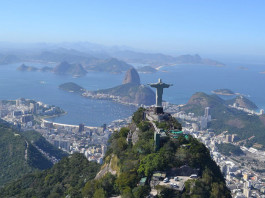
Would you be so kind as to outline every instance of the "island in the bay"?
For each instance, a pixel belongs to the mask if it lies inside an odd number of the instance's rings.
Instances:
[[[237,94],[232,91],[233,90],[227,89],[215,89],[217,90],[213,90],[212,93],[219,95],[234,95]]]
[[[145,66],[137,68],[137,71],[140,73],[154,73],[158,71],[156,68],[149,66]]]
[[[153,105],[155,102],[155,93],[148,86],[140,84],[140,78],[138,73],[135,68],[130,68],[126,73],[122,84],[112,88],[99,90],[95,91],[89,91],[78,85],[72,82],[66,83],[65,83],[59,86],[60,89],[71,92],[75,92],[81,94],[82,96],[91,98],[96,99],[103,99],[112,100],[121,103],[126,104],[137,105],[135,106],[142,105]]]

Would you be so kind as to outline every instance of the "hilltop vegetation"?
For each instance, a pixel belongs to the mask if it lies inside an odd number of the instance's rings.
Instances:
[[[110,145],[105,158],[105,163],[103,166],[102,171],[109,164],[112,169],[112,172],[117,172],[114,176],[110,174],[110,172],[100,179],[88,182],[83,190],[83,195],[89,197],[96,197],[99,195],[102,197],[107,197],[120,194],[123,197],[133,197],[137,198],[148,196],[150,189],[149,185],[137,186],[138,183],[142,177],[150,177],[154,171],[165,171],[174,167],[179,167],[183,165],[188,165],[192,167],[200,169],[201,179],[193,180],[188,180],[185,185],[186,191],[182,193],[165,188],[162,188],[159,197],[230,197],[229,190],[226,188],[224,180],[219,168],[211,158],[208,149],[191,136],[187,139],[181,136],[177,139],[169,139],[165,142],[163,142],[160,149],[155,153],[153,137],[154,130],[149,122],[142,119],[143,109],[140,108],[133,116],[133,123],[127,128],[123,128],[118,132],[114,133],[110,139]],[[134,144],[126,143],[126,137],[130,130],[134,130],[136,126],[139,128],[139,140]],[[182,147],[182,145],[189,145],[189,147]]]
[[[40,135],[35,132],[31,132],[19,133],[14,129],[7,123],[0,119],[0,162],[1,166],[0,173],[0,186],[4,184],[20,177],[28,173],[33,172],[37,170],[43,170],[52,167],[52,162],[45,157],[36,147],[36,145],[43,150],[48,153],[52,156],[56,156],[57,160],[66,155],[64,152],[60,151],[53,146],[49,143]]]
[[[248,115],[248,113],[238,110],[234,108],[228,107],[229,102],[222,99],[216,95],[208,95],[202,92],[198,92],[193,95],[188,102],[182,109],[183,111],[187,112],[191,112],[195,113],[195,115],[199,116],[204,115],[204,111],[205,107],[210,107],[210,114],[212,117],[212,121],[210,122],[208,127],[213,130],[218,134],[224,131],[229,131],[229,133],[237,134],[241,140],[245,140],[246,142],[246,146],[251,146],[255,143],[261,144],[265,147],[265,142],[263,141],[265,138],[265,119],[264,115],[260,116],[256,115]],[[255,136],[251,140],[246,140],[252,136]]]
[[[0,194],[5,197],[88,197],[101,198],[120,195],[123,197],[134,198],[141,198],[147,196],[151,190],[148,182],[144,185],[137,185],[142,177],[150,178],[154,171],[166,171],[171,168],[175,168],[184,165],[200,169],[199,174],[200,178],[189,180],[185,183],[185,190],[182,192],[159,186],[157,186],[159,193],[158,197],[226,197],[231,198],[230,193],[225,185],[225,181],[217,165],[210,157],[209,151],[206,147],[191,136],[186,137],[180,136],[176,139],[167,138],[166,140],[161,142],[159,150],[155,151],[154,146],[154,130],[152,124],[147,120],[145,120],[143,115],[144,109],[140,108],[133,116],[133,122],[127,127],[122,128],[121,130],[113,133],[109,141],[109,146],[102,166],[99,173],[99,165],[94,162],[90,162],[81,154],[74,154],[63,159],[48,170],[28,175],[0,189]],[[137,142],[126,142],[127,135],[131,132],[136,133],[139,138]],[[181,130],[181,125],[175,120],[168,121],[173,123],[177,130]]]

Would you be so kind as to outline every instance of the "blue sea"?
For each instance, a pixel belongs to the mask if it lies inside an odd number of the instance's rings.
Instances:
[[[53,121],[62,123],[73,124],[83,123],[89,126],[100,126],[105,123],[109,123],[114,120],[124,118],[129,116],[137,109],[133,106],[122,105],[111,101],[89,99],[82,97],[77,94],[65,92],[58,88],[59,85],[66,82],[74,82],[89,90],[94,90],[112,87],[121,84],[125,74],[115,74],[90,72],[84,77],[78,78],[74,78],[70,76],[62,76],[47,72],[23,72],[15,70],[20,64],[0,65],[0,99],[6,99],[13,100],[21,97],[38,100],[47,104],[59,106],[65,110],[67,114],[61,117],[53,118]],[[140,74],[142,84],[157,82],[159,77],[166,82],[174,85],[164,91],[164,100],[176,104],[185,104],[195,92],[204,92],[210,94],[212,90],[223,88],[227,88],[245,95],[261,108],[265,109],[265,74],[259,73],[265,70],[265,64],[228,63],[226,67],[218,67],[203,65],[179,65],[171,67],[163,67],[159,72],[152,74]],[[53,65],[34,63],[26,63],[24,64],[37,67],[48,66],[53,66]],[[243,70],[238,67],[247,67],[247,70]]]

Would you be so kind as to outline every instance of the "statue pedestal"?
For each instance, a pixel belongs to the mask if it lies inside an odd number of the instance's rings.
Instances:
[[[155,107],[154,109],[154,113],[157,114],[163,114],[164,112],[163,111],[163,107]]]

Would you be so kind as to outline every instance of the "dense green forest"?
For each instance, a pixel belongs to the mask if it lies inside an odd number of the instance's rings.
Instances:
[[[40,171],[33,174],[29,174],[18,180],[6,186],[0,190],[1,197],[18,197],[16,198],[25,197],[65,197],[67,194],[71,197],[81,197],[81,189],[85,186],[86,181],[90,180],[94,178],[99,169],[99,164],[92,162],[88,162],[84,155],[76,153],[68,157],[63,158],[60,162],[54,165],[51,169],[40,172]]]
[[[52,162],[45,157],[36,147],[36,145],[47,153],[60,159],[67,154],[60,150],[56,148],[48,142],[38,133],[34,131],[19,132],[9,124],[1,119],[0,121],[0,162],[1,166],[0,173],[0,186],[1,186],[8,182],[18,178],[28,173],[34,172],[39,169],[42,170],[52,167]]]

